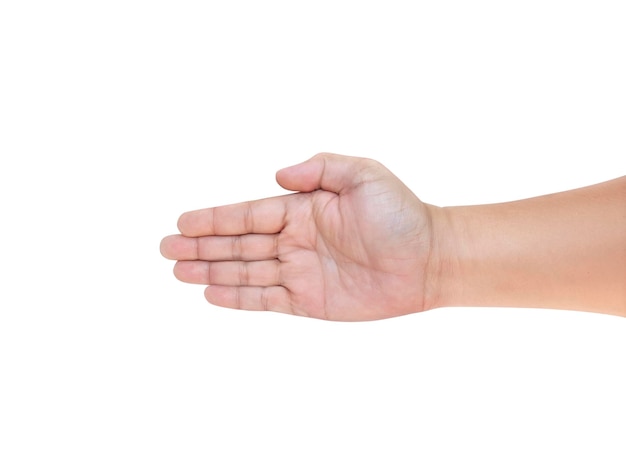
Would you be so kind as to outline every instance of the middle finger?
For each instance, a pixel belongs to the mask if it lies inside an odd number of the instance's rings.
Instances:
[[[165,238],[161,245],[161,250],[166,258],[178,260],[230,261],[254,261],[278,258],[278,234],[248,234],[239,236],[222,236],[188,237],[180,235],[173,235]]]

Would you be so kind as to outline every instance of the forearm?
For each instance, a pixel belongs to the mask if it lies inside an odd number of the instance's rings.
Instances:
[[[438,263],[437,288],[433,306],[492,306],[570,309],[626,315],[626,176],[593,186],[519,201],[490,205],[438,208],[434,217],[437,240]]]

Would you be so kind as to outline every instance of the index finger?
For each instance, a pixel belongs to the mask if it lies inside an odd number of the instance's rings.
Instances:
[[[183,236],[192,237],[220,235],[240,235],[253,233],[260,234],[271,234],[280,232],[284,228],[286,215],[286,202],[284,197],[278,197],[258,200],[192,211],[182,214],[178,221],[178,228]]]

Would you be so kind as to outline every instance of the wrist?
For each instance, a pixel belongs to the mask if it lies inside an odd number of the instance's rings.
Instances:
[[[490,205],[439,207],[434,211],[433,224],[433,236],[436,255],[436,274],[434,283],[432,308],[449,307],[460,307],[522,305],[527,294],[518,285],[526,272],[521,266],[516,242],[510,232],[515,230],[516,224],[506,220],[501,212],[504,205],[500,204]]]
[[[442,307],[459,305],[458,292],[461,286],[458,282],[458,268],[460,256],[456,251],[465,244],[460,238],[463,231],[459,226],[458,214],[452,208],[435,206],[426,204],[430,217],[431,229],[430,252],[425,275],[424,304],[423,310],[429,310]]]
[[[490,216],[485,217],[486,206],[457,206],[453,207],[436,207],[432,209],[433,246],[432,287],[432,291],[429,302],[429,308],[487,306],[499,305],[498,289],[496,285],[507,282],[503,277],[504,272],[498,271],[500,250],[495,249],[493,253],[487,253],[491,248],[495,248],[501,235],[495,228],[498,223]]]

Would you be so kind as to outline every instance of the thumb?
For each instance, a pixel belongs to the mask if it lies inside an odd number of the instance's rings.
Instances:
[[[374,161],[369,159],[346,156],[328,153],[320,153],[305,162],[279,170],[276,174],[276,180],[283,188],[294,191],[309,192],[320,189],[340,194],[366,180],[367,169],[373,167]]]

